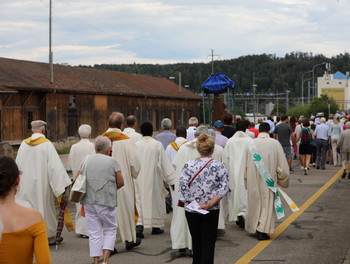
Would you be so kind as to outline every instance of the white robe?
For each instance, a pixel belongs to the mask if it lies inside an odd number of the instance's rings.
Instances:
[[[137,157],[136,147],[135,142],[131,139],[125,139],[123,140],[113,141],[112,148],[112,155],[118,162],[121,168],[121,172],[124,180],[124,186],[117,191],[117,195],[118,205],[116,210],[117,212],[117,221],[118,225],[117,232],[117,242],[119,243],[127,241],[131,242],[136,240],[135,205],[135,188],[134,179],[136,179],[138,175],[139,169],[139,161]],[[109,128],[106,132],[113,131],[117,131],[121,132],[121,130],[116,128]]]
[[[166,153],[171,163],[172,161],[173,163],[173,161],[178,150],[174,149],[174,147],[169,144],[166,149]],[[186,142],[186,139],[182,137],[177,137],[175,141],[175,142],[179,149],[183,143]]]
[[[276,214],[274,207],[274,194],[267,186],[262,177],[256,168],[252,157],[249,152],[247,174],[245,174],[245,178],[248,194],[248,209],[245,224],[245,230],[250,233],[255,233],[257,230],[264,233],[273,233],[275,224]],[[281,145],[277,140],[270,138],[269,134],[265,133],[260,133],[258,137],[254,140],[257,150],[275,182],[282,187],[288,187],[289,181],[289,167]]]
[[[229,178],[229,187],[231,191],[229,198],[229,221],[237,221],[239,216],[246,217],[247,207],[247,192],[244,183],[244,179],[247,172],[248,144],[249,141],[252,140],[249,135],[241,131],[237,131],[228,141],[225,147],[224,151],[225,155],[224,162],[228,170]]]
[[[68,164],[73,174],[73,178],[75,178],[81,163],[87,155],[89,155],[95,153],[95,148],[93,143],[88,140],[90,139],[81,139],[81,141],[75,144],[71,147],[68,159]],[[76,204],[75,229],[76,234],[84,235],[88,236],[89,234],[86,224],[86,220],[84,216],[81,216],[81,204],[77,203]]]
[[[196,139],[195,139],[181,146],[177,153],[173,162],[175,169],[176,180],[175,185],[175,190],[171,192],[172,196],[173,216],[171,223],[171,227],[170,231],[172,244],[172,249],[180,249],[185,248],[192,249],[192,239],[189,231],[184,208],[177,206],[178,200],[179,184],[179,180],[181,172],[185,163],[196,158],[200,157],[196,147]],[[212,158],[219,161],[222,161],[223,149],[220,145],[215,145],[214,152]]]
[[[136,142],[142,139],[143,136],[140,133],[136,132],[134,128],[133,128],[128,127],[124,129],[123,132],[125,134],[135,141]]]
[[[16,197],[16,202],[23,206],[35,209],[41,212],[44,218],[46,225],[48,237],[54,237],[56,234],[57,224],[55,202],[55,198],[62,194],[65,190],[65,188],[71,184],[71,180],[68,175],[54,146],[50,141],[45,142],[35,146],[31,146],[23,141],[21,144],[17,154],[16,161],[19,169],[22,173],[18,191]],[[46,136],[35,132],[31,137],[33,139]]]
[[[164,225],[166,215],[165,200],[165,196],[163,180],[170,185],[175,184],[175,171],[166,154],[162,144],[151,137],[145,136],[144,138],[136,143],[138,155],[140,162],[140,171],[137,179],[139,195],[141,203],[141,207],[142,215],[139,221],[145,228],[156,227],[163,227]]]

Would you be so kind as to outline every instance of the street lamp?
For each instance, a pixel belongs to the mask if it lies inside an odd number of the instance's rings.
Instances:
[[[314,77],[314,71],[316,67],[326,64],[326,62],[322,62],[322,63],[317,64],[313,66],[312,71],[312,84],[313,88],[312,86],[313,91],[313,95],[315,98],[316,94],[315,84]]]
[[[302,91],[301,93],[302,105],[304,105],[304,76],[307,74],[312,72],[312,70],[305,72],[302,76]],[[310,91],[308,91],[308,103],[310,103],[310,99],[309,96],[310,98],[309,94],[310,96]]]

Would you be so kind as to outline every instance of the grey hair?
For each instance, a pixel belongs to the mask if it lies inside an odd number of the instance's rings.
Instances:
[[[45,130],[45,125],[41,125],[43,126],[36,127],[31,129],[33,133],[39,132],[40,134],[44,128]]]
[[[87,124],[84,124],[80,126],[78,130],[79,136],[82,138],[88,138],[91,133],[91,126]]]
[[[195,134],[195,137],[197,137],[202,134],[206,134],[209,135],[208,128],[206,126],[202,125],[200,126],[196,129],[196,130],[194,134]]]
[[[198,119],[195,117],[191,117],[188,122],[189,126],[194,126],[198,125]]]
[[[320,120],[321,123],[325,123],[326,122],[326,118],[322,117]]]
[[[111,142],[109,138],[104,136],[98,136],[95,140],[95,151],[98,152],[106,152],[111,146]]]
[[[208,134],[214,138],[215,141],[216,135],[216,134],[214,130],[212,129],[208,129]]]
[[[164,118],[161,122],[161,126],[163,130],[170,130],[170,129],[172,125],[172,123],[170,119],[166,118]]]

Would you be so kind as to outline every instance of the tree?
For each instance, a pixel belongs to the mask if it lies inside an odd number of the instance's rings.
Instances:
[[[271,113],[272,116],[276,116],[276,115],[280,116],[286,113],[286,105],[284,104],[278,104],[278,108],[277,110],[277,105],[276,103]]]
[[[322,112],[326,115],[328,115],[328,106],[327,101],[330,100],[331,100],[330,109],[330,113],[334,113],[339,109],[339,105],[334,102],[336,101],[332,98],[329,98],[328,95],[324,94],[321,94],[320,97],[315,97],[311,103],[310,105],[310,109],[312,112],[312,114],[315,114],[319,112]]]

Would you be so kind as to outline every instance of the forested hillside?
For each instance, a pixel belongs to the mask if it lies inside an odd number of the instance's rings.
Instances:
[[[313,69],[314,65],[324,62],[329,62],[331,65],[331,72],[341,71],[345,74],[346,71],[350,71],[350,53],[340,54],[331,58],[328,58],[322,55],[314,55],[311,53],[294,52],[285,55],[283,59],[270,54],[254,55],[243,56],[235,59],[227,60],[214,60],[214,73],[223,73],[235,82],[237,92],[248,92],[252,91],[253,77],[253,72],[257,88],[257,92],[284,92],[287,90],[291,91],[290,97],[298,97],[301,93],[301,88],[302,74]],[[182,86],[188,86],[193,92],[200,92],[202,83],[211,75],[212,67],[212,63],[179,63],[177,64],[156,65],[148,64],[115,64],[109,65],[105,64],[90,66],[79,66],[82,67],[91,67],[101,69],[105,69],[131,73],[148,75],[165,78],[174,77],[177,84],[179,80],[179,72],[181,72],[182,80]],[[315,77],[323,75],[325,68],[323,65],[315,68]]]

